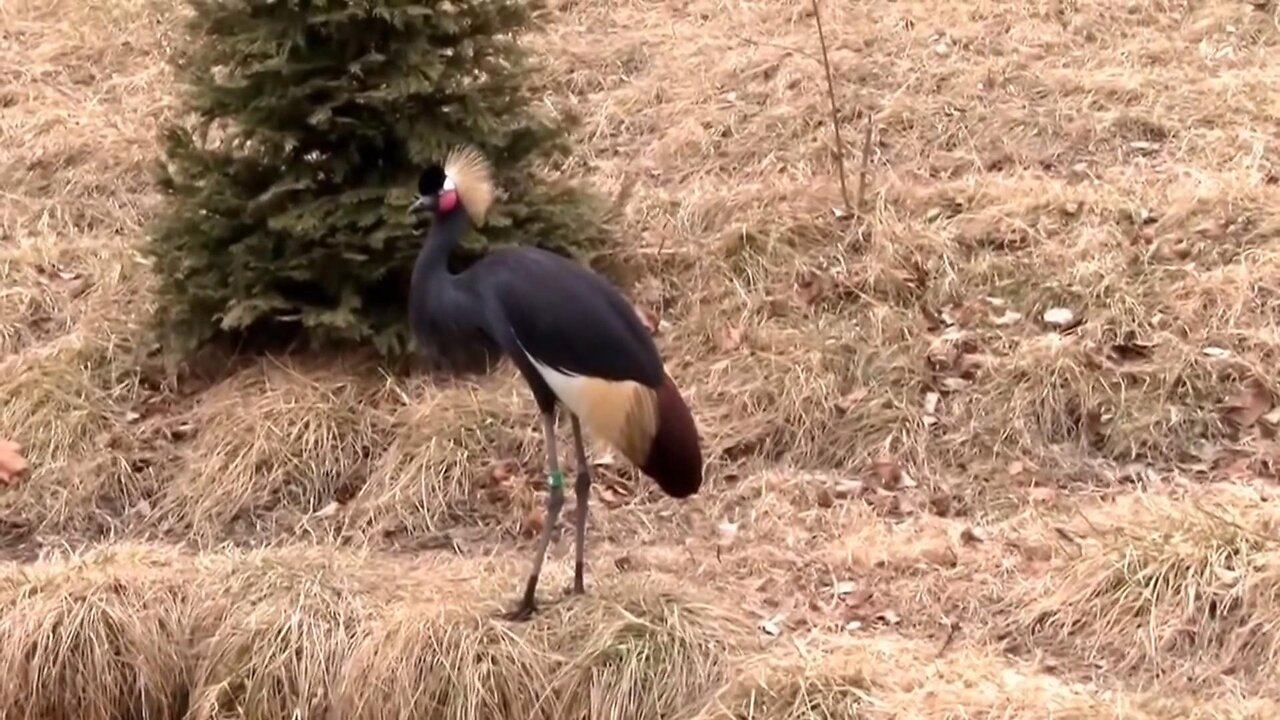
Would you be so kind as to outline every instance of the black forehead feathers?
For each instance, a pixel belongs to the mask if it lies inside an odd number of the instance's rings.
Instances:
[[[433,163],[423,170],[418,181],[418,191],[420,195],[430,195],[438,193],[443,187],[446,176],[443,167],[437,163]]]

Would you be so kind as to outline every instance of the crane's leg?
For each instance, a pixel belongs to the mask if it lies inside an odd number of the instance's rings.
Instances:
[[[543,531],[534,556],[532,569],[527,582],[524,594],[518,606],[511,612],[507,614],[507,618],[513,620],[528,620],[536,610],[535,595],[540,573],[552,535],[558,522],[559,515],[564,503],[563,477],[559,465],[555,436],[555,409],[548,412],[544,412],[542,419],[545,440],[549,478],[549,491],[546,503],[546,514]]]
[[[584,583],[585,561],[585,540],[591,477],[580,422],[576,415],[571,415],[571,421],[574,438],[577,464],[577,473],[575,487],[576,502],[575,531],[575,545],[576,549],[573,584],[570,594],[583,594],[585,590]]]

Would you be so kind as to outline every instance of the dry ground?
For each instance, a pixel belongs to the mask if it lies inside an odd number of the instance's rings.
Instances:
[[[566,579],[567,542],[558,544],[542,587],[548,610],[527,627],[491,619],[519,588],[539,508],[540,448],[533,406],[509,369],[479,384],[392,379],[356,363],[288,357],[169,369],[145,338],[148,272],[135,250],[155,201],[148,175],[157,124],[175,106],[164,58],[176,20],[175,0],[2,0],[0,33],[0,437],[24,443],[33,474],[0,496],[0,706],[13,718],[315,717],[378,718],[1276,717],[1280,698],[1280,511],[1276,510],[1280,283],[1280,31],[1276,6],[1266,0],[829,3],[824,13],[852,183],[866,123],[874,127],[864,213],[833,213],[842,203],[814,21],[807,2],[560,0],[537,39],[548,103],[584,117],[573,172],[611,193],[635,179],[625,235],[603,261],[633,270],[636,303],[661,318],[659,341],[703,428],[710,471],[704,495],[675,504],[599,453],[588,599],[554,602]],[[1041,319],[1061,307],[1077,319],[1058,333]]]

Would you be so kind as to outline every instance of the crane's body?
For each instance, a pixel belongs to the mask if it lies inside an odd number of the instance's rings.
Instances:
[[[444,165],[427,167],[419,182],[419,197],[410,212],[431,211],[435,217],[414,270],[409,311],[414,333],[421,341],[472,345],[510,358],[528,384],[542,417],[549,477],[546,520],[524,596],[511,616],[520,619],[531,616],[540,568],[563,503],[563,482],[554,435],[556,408],[563,405],[571,414],[577,463],[576,562],[572,592],[583,593],[585,524],[591,478],[581,426],[607,441],[672,497],[685,498],[699,491],[702,479],[702,459],[696,427],[686,404],[666,370],[654,342],[629,303],[602,277],[567,258],[536,248],[504,248],[492,252],[464,272],[454,275],[446,268],[449,255],[473,224],[482,222],[493,194],[488,166],[474,150],[452,152]]]

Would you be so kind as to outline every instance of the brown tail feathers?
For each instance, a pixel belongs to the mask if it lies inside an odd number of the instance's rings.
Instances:
[[[678,498],[685,498],[699,491],[703,478],[700,445],[697,429],[690,411],[670,376],[664,373],[664,384],[656,391],[657,407],[657,426],[643,461],[637,463],[645,474],[653,478],[668,495]]]
[[[697,492],[702,484],[702,460],[697,430],[692,415],[671,378],[664,373],[664,384],[655,390],[632,381],[611,382],[593,378],[575,378],[572,386],[566,386],[560,397],[594,434],[606,440],[656,482],[665,493],[677,498],[685,498]]]

